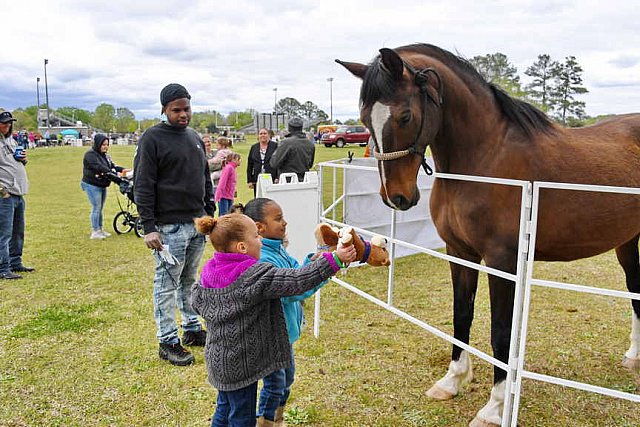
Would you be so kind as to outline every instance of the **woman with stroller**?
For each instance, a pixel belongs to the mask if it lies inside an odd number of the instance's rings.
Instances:
[[[92,147],[85,153],[83,161],[83,177],[81,183],[81,187],[86,193],[92,208],[90,216],[91,228],[90,239],[103,239],[112,235],[103,229],[103,217],[102,213],[106,199],[107,193],[107,188],[113,180],[118,181],[118,173],[125,173],[129,170],[115,164],[107,154],[109,147],[109,140],[104,134],[95,134],[94,141]]]

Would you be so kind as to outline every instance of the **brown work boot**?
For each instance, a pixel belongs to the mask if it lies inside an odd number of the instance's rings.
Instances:
[[[284,406],[279,406],[281,407],[278,407],[275,413],[275,418],[274,422],[276,427],[286,427],[286,425],[284,419]]]
[[[262,416],[257,418],[257,422],[256,427],[276,427],[276,425],[275,421],[268,420]]]

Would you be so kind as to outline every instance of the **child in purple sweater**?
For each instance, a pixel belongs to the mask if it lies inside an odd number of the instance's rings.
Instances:
[[[355,260],[356,254],[353,244],[346,248],[339,246],[335,252],[322,254],[317,260],[300,269],[277,268],[270,264],[260,262],[261,239],[254,221],[242,214],[230,214],[220,218],[203,217],[196,220],[196,227],[202,234],[208,234],[216,252],[203,268],[200,285],[196,284],[192,289],[192,306],[206,321],[208,330],[205,354],[209,382],[218,390],[216,410],[212,422],[211,427],[239,427],[254,426],[256,422],[256,402],[258,381],[276,370],[283,369],[291,364],[291,351],[280,298],[300,294],[316,286],[333,275],[346,264]]]

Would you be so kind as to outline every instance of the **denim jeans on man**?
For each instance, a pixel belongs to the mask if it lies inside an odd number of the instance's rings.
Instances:
[[[89,201],[92,206],[92,210],[90,216],[92,230],[99,230],[103,228],[103,216],[102,214],[107,194],[107,188],[95,186],[81,181],[81,187],[87,194]]]
[[[0,273],[9,273],[11,269],[22,265],[22,256],[24,240],[25,221],[24,217],[25,209],[25,202],[22,196],[11,195],[6,198],[0,197]]]
[[[157,336],[160,342],[166,344],[175,344],[179,342],[175,311],[177,306],[181,314],[183,331],[201,331],[201,325],[196,314],[191,305],[191,287],[197,280],[197,269],[204,251],[205,241],[204,236],[198,233],[193,223],[160,224],[158,228],[163,244],[168,247],[169,252],[176,258],[176,262],[172,265],[164,261],[158,254],[154,254],[156,263],[153,289],[154,315],[157,326]]]
[[[218,391],[218,395],[215,412],[212,420],[211,427],[254,427],[256,424],[256,404],[257,382],[241,389],[227,392],[223,391]]]
[[[278,407],[285,406],[290,394],[291,386],[294,381],[295,375],[295,360],[292,358],[292,363],[288,368],[279,370],[263,378],[263,386],[261,390],[257,415],[273,421],[275,418],[275,413]]]

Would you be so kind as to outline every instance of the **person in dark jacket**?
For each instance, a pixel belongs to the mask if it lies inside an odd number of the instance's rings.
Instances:
[[[107,188],[111,183],[117,173],[126,172],[125,168],[115,165],[107,153],[109,148],[109,140],[104,134],[95,134],[94,141],[92,147],[85,153],[83,161],[83,177],[81,183],[81,187],[86,193],[92,208],[90,219],[92,229],[90,239],[103,239],[112,235],[103,229],[103,210],[107,195]]]
[[[258,138],[258,142],[251,146],[247,161],[247,180],[249,187],[253,189],[254,197],[256,196],[256,188],[258,176],[263,173],[268,173],[272,175],[272,179],[275,183],[277,180],[277,171],[271,167],[270,160],[277,147],[277,144],[269,138],[269,131],[265,128],[259,129]]]
[[[163,88],[160,94],[162,113],[166,115],[166,120],[146,130],[140,139],[134,161],[134,196],[145,235],[144,240],[147,247],[154,250],[155,272],[153,287],[154,316],[156,321],[159,344],[159,357],[175,365],[184,366],[194,363],[194,356],[182,346],[205,346],[206,334],[190,301],[192,284],[197,283],[197,269],[204,250],[205,237],[196,230],[193,220],[205,214],[213,215],[211,200],[212,184],[203,141],[193,129],[188,128],[191,118],[190,95],[182,85],[172,83]],[[176,321],[176,308],[180,309],[183,332],[181,346]]]
[[[308,140],[303,130],[303,120],[297,117],[293,117],[288,123],[288,129],[289,133],[279,145],[276,151],[271,158],[270,163],[271,167],[276,170],[279,175],[283,173],[297,173],[299,181],[303,180],[306,171],[310,170],[314,163],[315,149],[315,145]]]

